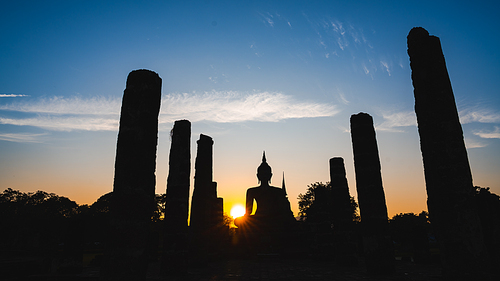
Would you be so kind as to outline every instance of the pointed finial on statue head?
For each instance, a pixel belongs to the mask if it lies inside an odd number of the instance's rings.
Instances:
[[[271,168],[267,162],[266,159],[265,154],[265,150],[263,153],[262,162],[258,168],[257,169],[257,176],[259,179],[259,181],[263,181],[264,182],[269,183],[272,176],[272,172]]]

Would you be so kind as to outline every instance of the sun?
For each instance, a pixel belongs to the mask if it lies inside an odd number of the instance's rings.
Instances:
[[[246,210],[245,209],[241,204],[236,204],[235,206],[234,204],[230,212],[230,215],[234,218],[240,217],[245,215]]]

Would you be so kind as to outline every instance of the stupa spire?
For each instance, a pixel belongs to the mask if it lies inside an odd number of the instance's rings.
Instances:
[[[287,195],[285,184],[285,179],[284,172],[283,172],[282,187],[283,190],[285,194],[286,197]]]

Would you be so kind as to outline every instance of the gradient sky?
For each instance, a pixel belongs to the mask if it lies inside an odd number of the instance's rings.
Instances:
[[[192,123],[192,167],[196,152],[196,142],[201,132],[214,138],[214,180],[218,182],[218,195],[224,198],[226,212],[236,203],[244,204],[246,188],[258,185],[256,171],[264,150],[274,173],[272,184],[280,187],[283,171],[293,211],[297,214],[297,195],[306,191],[308,183],[329,181],[329,157],[344,157],[351,195],[357,197],[349,124],[350,114],[366,112],[374,117],[382,169],[382,175],[389,215],[426,210],[426,196],[406,41],[406,36],[412,27],[423,26],[432,35],[440,37],[462,124],[475,185],[490,187],[494,193],[500,194],[500,59],[498,52],[500,33],[500,2],[496,1],[435,1],[338,1],[3,1],[0,16],[0,189],[12,188],[26,192],[41,190],[68,197],[80,204],[90,204],[112,189],[120,104],[127,75],[132,70],[144,68],[157,72],[163,80],[157,163],[157,193],[165,193],[170,144],[169,133],[175,119],[189,119]]]

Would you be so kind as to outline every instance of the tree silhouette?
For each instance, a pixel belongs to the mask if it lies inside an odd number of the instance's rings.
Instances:
[[[335,217],[333,203],[332,188],[329,182],[325,183],[319,182],[309,184],[305,194],[298,194],[299,216],[302,221],[313,222],[332,222],[334,215]],[[358,214],[358,205],[354,199],[354,197],[350,197],[350,205],[353,221],[357,222],[361,219]]]
[[[495,264],[497,268],[500,266],[500,196],[491,192],[489,187],[483,188],[475,185],[475,194],[474,198],[478,211],[478,213],[482,228],[484,237],[484,241],[490,257],[491,261]]]
[[[19,250],[28,247],[45,247],[60,242],[64,237],[66,224],[68,220],[76,215],[79,211],[78,204],[65,197],[59,196],[55,194],[42,191],[38,191],[33,193],[25,193],[9,188],[0,193],[0,213],[2,244],[8,248]]]
[[[394,216],[389,220],[389,224],[392,238],[395,243],[396,253],[398,255],[410,257],[416,262],[421,263],[425,263],[430,260],[429,243],[428,237],[430,233],[430,225],[427,212],[423,211],[417,215],[413,213],[401,213]]]

